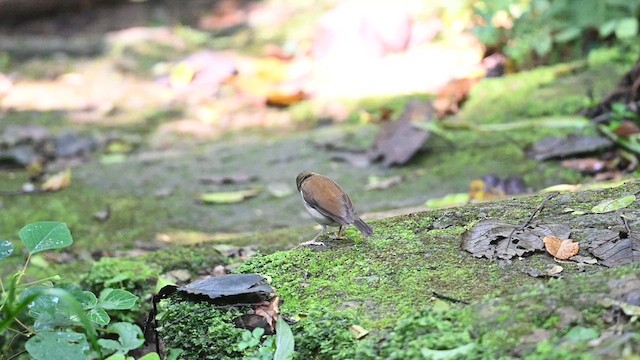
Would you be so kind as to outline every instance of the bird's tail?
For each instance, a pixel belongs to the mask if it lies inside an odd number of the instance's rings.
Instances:
[[[361,219],[357,218],[354,222],[354,224],[365,236],[369,236],[373,234],[373,229]]]

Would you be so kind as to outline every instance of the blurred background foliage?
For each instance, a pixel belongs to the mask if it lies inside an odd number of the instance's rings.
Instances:
[[[609,45],[617,41],[621,46],[632,46],[638,42],[638,18],[640,14],[640,2],[623,0],[569,0],[563,1],[541,0],[491,0],[487,1],[470,1],[473,11],[473,32],[483,44],[487,46],[489,52],[503,52],[518,67],[527,67],[579,58],[591,49]]]

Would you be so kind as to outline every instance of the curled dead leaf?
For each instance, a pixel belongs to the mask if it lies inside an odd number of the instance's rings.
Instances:
[[[565,260],[575,255],[579,252],[579,243],[572,241],[574,240],[568,239],[561,240],[557,237],[553,236],[545,236],[543,240],[546,249],[550,254],[556,258],[561,260]]]
[[[280,298],[276,297],[269,301],[258,305],[254,310],[255,315],[263,317],[269,325],[272,332],[275,331],[276,324],[279,314],[279,306]]]

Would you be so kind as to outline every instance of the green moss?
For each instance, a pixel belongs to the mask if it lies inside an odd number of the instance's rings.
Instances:
[[[584,340],[568,340],[566,335],[573,325],[594,328],[601,332],[609,326],[606,320],[611,310],[598,305],[598,298],[610,295],[609,280],[638,275],[638,268],[633,266],[597,273],[593,267],[589,274],[574,275],[582,270],[567,264],[563,273],[568,279],[544,281],[524,274],[531,268],[543,269],[554,261],[542,253],[507,263],[478,259],[460,250],[460,235],[476,220],[489,217],[514,223],[526,221],[546,196],[531,196],[408,215],[371,222],[376,234],[364,240],[352,227],[345,232],[347,239],[338,241],[326,240],[327,247],[322,249],[300,247],[267,255],[257,255],[238,268],[237,272],[258,273],[266,276],[284,302],[281,307],[282,314],[302,320],[292,326],[297,342],[298,358],[320,359],[341,358],[368,359],[386,358],[390,359],[415,358],[427,354],[434,356],[457,354],[457,358],[500,359],[530,357],[534,359],[566,358],[586,359],[594,349]],[[572,222],[580,219],[560,211],[565,207],[599,202],[604,199],[638,191],[640,183],[634,182],[621,188],[559,196],[545,205],[535,222]],[[434,296],[433,291],[454,298],[470,301],[471,305],[448,305]],[[356,340],[347,331],[354,324],[371,331],[364,339]],[[547,331],[550,337],[539,346],[529,338],[535,329]],[[563,308],[571,308],[583,315],[567,321]],[[627,330],[635,332],[638,325],[631,323]],[[167,326],[165,336],[174,336]],[[614,346],[636,346],[632,342]],[[185,300],[185,308],[193,306]],[[628,210],[638,208],[635,203]]]
[[[106,288],[115,288],[124,289],[133,293],[138,296],[138,300],[135,306],[126,312],[119,311],[112,314],[116,319],[123,321],[142,321],[150,309],[149,300],[153,294],[155,285],[160,274],[160,269],[143,261],[118,258],[102,258],[99,262],[94,263],[92,268],[84,277],[82,281],[82,286],[96,294],[100,294],[100,292]]]
[[[590,92],[594,99],[599,99],[606,95],[615,85],[618,80],[633,63],[632,59],[623,66],[605,61],[589,61],[591,66],[587,66],[583,63],[563,64],[540,68],[499,78],[485,79],[472,89],[469,100],[465,104],[460,116],[465,121],[472,123],[501,123],[515,121],[520,118],[528,118],[555,115],[573,115],[584,109],[594,105],[589,97]]]
[[[354,335],[349,330],[350,326],[357,325],[357,321],[352,315],[347,312],[342,311],[334,312],[327,312],[321,309],[314,309],[309,312],[298,322],[291,327],[295,337],[296,359],[354,359],[360,342],[356,340]]]
[[[147,262],[139,260],[132,260],[120,258],[108,258],[104,257],[94,264],[91,270],[86,276],[83,281],[88,287],[97,294],[105,288],[111,288],[115,287],[125,289],[129,291],[138,292],[143,289],[149,287],[149,283],[155,281],[159,275],[159,268],[151,266]]]
[[[355,231],[347,231],[346,235],[351,240],[333,244],[330,251],[316,251],[309,249],[300,249],[252,258],[237,270],[241,272],[256,272],[270,277],[281,296],[286,299],[282,309],[287,312],[306,312],[311,305],[336,310],[347,307],[356,315],[361,317],[365,314],[362,325],[376,329],[386,326],[394,322],[396,317],[388,317],[392,313],[396,315],[408,314],[415,310],[415,300],[403,294],[427,293],[446,288],[449,296],[468,299],[481,296],[495,289],[493,284],[478,285],[484,283],[481,279],[505,282],[498,274],[498,268],[493,266],[484,267],[480,262],[469,262],[470,255],[459,252],[458,238],[464,228],[458,227],[426,231],[417,216],[408,216],[375,223],[376,235],[369,239],[352,241]],[[521,277],[512,277],[511,281],[516,281]]]
[[[206,243],[190,246],[173,246],[160,250],[141,255],[137,259],[144,262],[157,265],[165,272],[177,269],[185,269],[190,271],[196,273],[204,269],[209,269],[219,265],[225,265],[229,263],[229,258],[214,248],[215,244]]]
[[[241,310],[233,307],[221,308],[215,308],[206,302],[198,302],[180,301],[180,296],[176,295],[162,302],[161,306],[162,312],[158,320],[160,324],[158,331],[165,344],[166,348],[178,348],[184,351],[183,355],[184,359],[237,359],[242,358],[243,352],[237,347],[242,337],[243,330],[234,326],[233,320],[244,313]]]

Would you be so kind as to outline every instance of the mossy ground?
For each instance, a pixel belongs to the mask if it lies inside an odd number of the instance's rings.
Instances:
[[[638,277],[638,267],[629,266],[599,274],[600,266],[591,266],[586,270],[576,265],[564,264],[563,280],[534,278],[526,274],[531,269],[542,269],[556,262],[546,252],[508,261],[478,259],[460,249],[461,234],[477,220],[488,218],[506,221],[516,224],[527,220],[546,196],[534,196],[408,215],[372,222],[376,234],[363,240],[354,228],[346,232],[347,240],[328,240],[328,245],[321,249],[298,247],[291,250],[251,258],[236,271],[262,274],[268,278],[284,301],[281,308],[284,315],[303,317],[298,335],[304,339],[298,349],[300,357],[323,358],[386,358],[393,359],[426,358],[438,355],[437,351],[460,351],[460,358],[528,357],[541,359],[562,358],[593,358],[590,354],[574,353],[576,349],[594,353],[603,349],[588,345],[588,339],[567,335],[573,327],[589,328],[601,335],[613,325],[606,318],[611,311],[597,302],[612,293],[607,282],[628,275]],[[592,206],[603,200],[637,192],[640,184],[636,182],[614,189],[577,193],[546,202],[534,223],[565,223],[576,229],[586,224],[583,218],[563,212],[565,207]],[[328,335],[342,339],[323,353],[316,352],[327,339],[317,334],[324,330],[310,327],[316,321],[336,328]],[[351,325],[359,325],[372,332],[365,340],[358,341],[343,334]],[[467,301],[472,305],[450,305],[433,293]],[[568,320],[562,320],[564,308],[571,308],[584,315]],[[537,344],[530,336],[541,328],[549,335]],[[623,211],[627,217],[638,217],[638,202]],[[632,321],[623,328],[634,335],[638,325]],[[638,344],[630,340],[622,344],[609,345],[636,348]],[[170,301],[170,309],[181,308],[181,302]],[[166,327],[164,336],[171,339],[174,333]],[[215,317],[216,310],[210,308],[211,316]],[[192,320],[187,316],[182,319],[188,323]]]
[[[310,227],[297,227],[304,223],[311,224],[295,191],[280,199],[265,192],[237,205],[205,206],[194,200],[203,192],[236,190],[245,185],[210,186],[199,183],[199,178],[214,175],[240,173],[258,176],[257,185],[286,184],[294,188],[293,180],[299,171],[312,170],[332,176],[349,192],[360,213],[424,204],[426,199],[467,191],[470,181],[491,173],[501,177],[521,175],[533,190],[562,182],[575,183],[585,180],[580,174],[563,169],[553,162],[542,163],[528,159],[523,150],[541,137],[567,134],[575,129],[532,129],[487,134],[470,131],[452,131],[450,142],[433,134],[422,151],[405,167],[389,169],[374,167],[364,169],[331,160],[332,154],[323,150],[323,142],[340,146],[365,148],[375,138],[376,126],[350,123],[285,134],[246,131],[214,142],[179,143],[167,150],[146,144],[119,164],[103,164],[97,158],[75,169],[72,186],[58,193],[1,197],[0,238],[14,240],[21,226],[39,220],[59,220],[68,223],[75,237],[74,252],[110,251],[134,248],[134,240],[150,241],[159,233],[200,231],[209,240],[217,233],[245,232],[243,236],[227,242],[251,243],[271,252],[314,236]],[[463,332],[462,337],[441,337],[458,343],[466,339],[460,324],[467,324],[472,330],[475,323],[466,311],[430,315],[429,308],[442,303],[434,300],[433,291],[468,301],[479,301],[486,296],[495,296],[520,285],[544,283],[523,273],[530,268],[542,269],[553,260],[542,254],[504,264],[475,258],[459,249],[460,234],[478,219],[497,218],[516,223],[527,219],[543,197],[531,197],[399,217],[373,222],[377,234],[364,241],[354,229],[347,231],[348,241],[330,243],[326,250],[301,248],[253,258],[239,270],[267,274],[284,299],[284,314],[309,313],[309,318],[299,326],[308,341],[301,351],[327,358],[353,355],[353,341],[341,326],[323,338],[317,324],[358,324],[374,331],[357,351],[391,358],[404,358],[392,341],[376,345],[367,342],[382,338],[401,316],[408,319],[408,326],[398,324],[397,334],[412,327],[412,317],[422,330],[429,324],[449,324],[448,334]],[[509,122],[531,117],[551,115],[571,115],[592,102],[588,95],[592,89],[596,98],[608,91],[628,67],[607,61],[584,65],[559,65],[501,79],[485,80],[475,89],[458,119],[476,124]],[[162,250],[168,269],[183,267],[193,271],[210,264],[208,255],[220,263],[216,253],[204,244],[181,251]],[[180,112],[163,111],[136,117],[140,122],[121,126],[118,131],[152,135],[162,122]],[[31,113],[9,112],[4,123],[35,123],[55,127],[70,125],[56,113]],[[487,354],[514,355],[495,344],[510,331],[498,328],[488,330],[486,338],[469,329],[468,335],[475,343],[490,342]],[[404,175],[404,182],[384,191],[363,191],[370,176]],[[0,172],[1,189],[17,189],[27,178],[24,171]],[[583,209],[586,204],[615,194],[607,191],[568,199],[561,206]],[[90,267],[81,261],[61,266],[46,266],[46,260],[40,272],[60,271],[71,276]],[[93,221],[90,215],[111,204],[112,216],[105,224]],[[572,219],[549,203],[546,215],[558,222]],[[3,271],[8,271],[22,259],[20,251],[3,262]],[[427,345],[442,349],[452,346],[450,342]],[[200,328],[184,317],[190,331]],[[405,344],[402,335],[391,335],[400,344]],[[88,128],[75,124],[74,128],[84,132]],[[578,268],[566,265],[567,274]],[[539,316],[541,309],[534,310],[531,317]],[[158,191],[169,195],[157,198]],[[153,262],[153,254],[143,261]],[[405,339],[414,334],[407,330]]]

